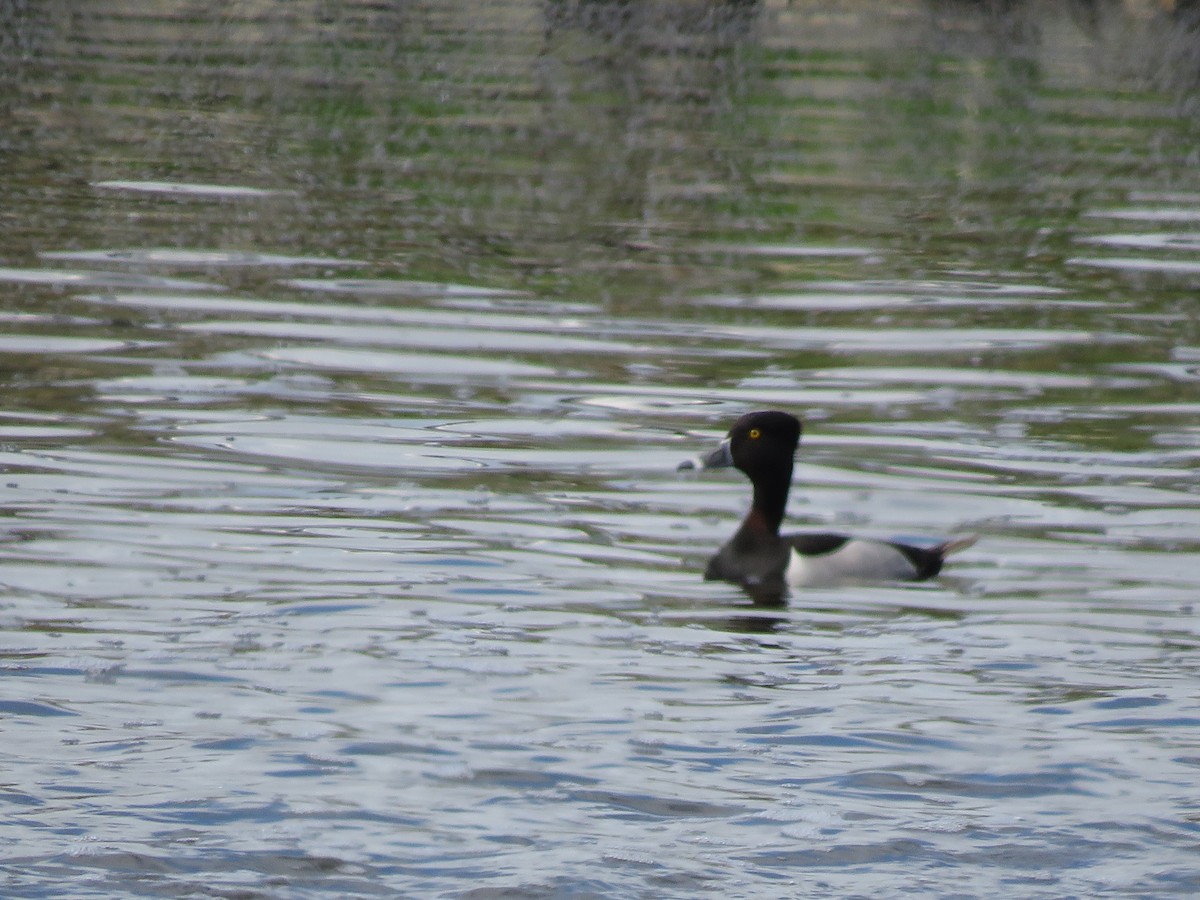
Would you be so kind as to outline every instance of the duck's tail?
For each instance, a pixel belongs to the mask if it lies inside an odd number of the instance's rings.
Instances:
[[[979,539],[981,535],[975,534],[968,534],[948,539],[938,545],[936,549],[943,558],[966,549],[974,545]]]

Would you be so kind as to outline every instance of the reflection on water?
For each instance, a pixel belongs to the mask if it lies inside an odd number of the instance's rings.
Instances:
[[[0,67],[1,247],[0,616],[3,626],[7,896],[174,896],[199,892],[366,896],[1013,895],[1033,897],[1192,894],[1196,754],[1197,363],[1193,88],[1180,65],[1189,32],[1150,4],[908,4],[859,10],[848,4],[565,1],[548,3],[254,6],[218,16],[133,5],[53,17],[41,5],[0,5]],[[676,474],[675,464],[752,407],[786,407],[807,419],[790,521],[875,536],[983,535],[933,583],[811,590],[769,607],[699,575],[742,513],[747,489],[736,474]]]

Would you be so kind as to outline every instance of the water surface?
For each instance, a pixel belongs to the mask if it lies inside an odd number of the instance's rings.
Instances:
[[[1032,3],[995,18],[966,5],[702,4],[502,3],[470,8],[437,3],[243,9],[218,17],[142,5],[59,17],[40,4],[13,10],[3,73],[0,271],[3,491],[0,566],[5,896],[852,897],[902,893],[944,897],[1187,896],[1196,893],[1200,644],[1195,615],[1200,525],[1196,220],[1200,207],[1189,33],[1163,14]],[[813,589],[770,608],[699,574],[744,509],[749,492],[737,473],[677,473],[746,409],[789,408],[807,421],[790,521],[877,536],[982,535],[935,583]]]

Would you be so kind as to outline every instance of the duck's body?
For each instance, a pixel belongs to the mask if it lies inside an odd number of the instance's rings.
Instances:
[[[930,578],[939,573],[947,555],[970,546],[977,539],[973,536],[951,539],[929,547],[859,538],[837,533],[803,533],[775,536],[774,540],[754,540],[748,545],[736,535],[710,559],[705,571],[705,578],[753,585],[780,582],[792,587],[798,587],[856,581],[918,581]]]
[[[938,575],[947,555],[970,546],[977,539],[973,536],[954,538],[929,547],[860,538],[834,533],[780,534],[792,476],[794,455],[801,435],[801,422],[786,412],[772,411],[746,414],[733,425],[726,440],[718,448],[699,460],[700,468],[736,467],[750,478],[754,492],[751,508],[732,538],[708,562],[705,579],[730,581],[752,588],[768,590],[852,581],[919,581]]]

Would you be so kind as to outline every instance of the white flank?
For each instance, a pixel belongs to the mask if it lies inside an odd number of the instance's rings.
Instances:
[[[835,551],[818,555],[803,555],[793,549],[785,576],[787,583],[795,587],[861,580],[910,580],[916,572],[915,566],[902,552],[885,543],[867,540],[851,540]]]

